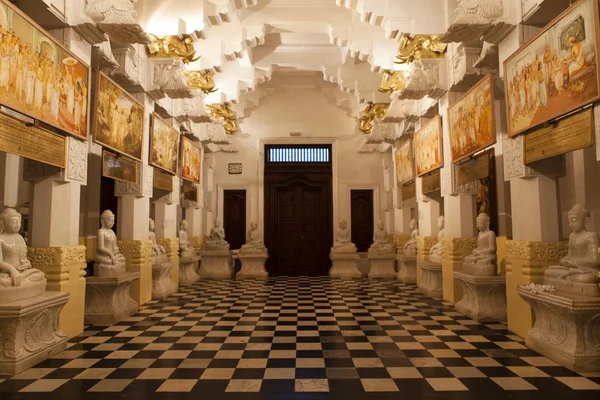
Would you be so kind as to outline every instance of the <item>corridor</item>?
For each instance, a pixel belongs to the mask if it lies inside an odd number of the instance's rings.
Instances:
[[[130,399],[410,399],[531,399],[544,398],[593,399],[600,395],[600,374],[584,377],[557,365],[525,347],[520,337],[509,334],[504,325],[482,325],[454,311],[449,304],[425,297],[413,286],[394,281],[360,280],[349,281],[303,277],[270,279],[266,281],[200,281],[164,301],[151,301],[132,317],[110,328],[87,327],[83,334],[71,340],[67,350],[13,378],[0,382],[0,399],[105,399],[109,396]]]

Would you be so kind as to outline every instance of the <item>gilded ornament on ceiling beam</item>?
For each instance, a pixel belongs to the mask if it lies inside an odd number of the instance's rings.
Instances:
[[[237,122],[237,117],[235,112],[231,108],[229,103],[217,104],[207,104],[210,112],[213,119],[220,119],[224,121],[224,126],[225,130],[228,134],[232,134],[236,132],[239,128]]]
[[[382,79],[381,83],[378,88],[378,91],[385,93],[390,93],[404,89],[406,85],[405,80],[406,76],[404,71],[394,71],[394,72],[385,70],[382,75]]]
[[[436,58],[443,58],[448,44],[440,42],[442,35],[437,34],[433,35],[421,35],[423,34],[412,35],[404,33],[400,39],[400,43],[396,58],[399,60],[394,63],[401,64],[407,64],[419,59]]]
[[[182,60],[186,64],[196,61],[201,57],[195,57],[194,39],[190,34],[157,36],[149,33],[148,35],[152,41],[147,45],[147,49],[149,58],[173,58]]]
[[[381,119],[385,117],[388,111],[390,103],[378,103],[368,102],[360,118],[359,123],[359,128],[362,132],[369,135],[373,127],[372,123],[374,119]]]
[[[190,89],[200,90],[207,94],[215,92],[217,89],[214,82],[213,78],[214,74],[210,71],[206,72],[196,70],[194,71],[184,71],[187,79],[187,84]]]

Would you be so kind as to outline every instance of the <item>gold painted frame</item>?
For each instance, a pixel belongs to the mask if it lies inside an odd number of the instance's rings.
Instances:
[[[191,140],[184,136],[182,136],[181,141],[181,178],[195,183],[200,184],[201,171],[202,149],[194,144]],[[198,176],[193,175],[191,171],[197,171]]]
[[[403,143],[394,151],[395,171],[397,186],[399,187],[415,179],[414,152],[413,139],[411,138]]]
[[[415,133],[413,138],[414,142],[414,152],[416,175],[420,177],[428,173],[443,167],[444,163],[443,153],[442,122],[441,116],[437,115],[436,116]],[[438,159],[427,167],[423,164],[426,162],[426,156],[420,158],[420,154],[433,154]],[[431,148],[429,153],[427,147]],[[436,139],[438,143],[434,143]]]
[[[179,158],[179,152],[180,132],[165,121],[161,117],[155,113],[151,113],[150,147],[149,164],[153,166],[175,175],[177,174],[177,170]],[[175,153],[174,159],[170,158],[168,160],[170,165],[165,165],[158,160],[158,154],[160,149],[158,148],[157,137],[160,134],[164,135],[167,142],[164,147],[168,148]],[[162,126],[166,130],[161,133],[159,130]]]

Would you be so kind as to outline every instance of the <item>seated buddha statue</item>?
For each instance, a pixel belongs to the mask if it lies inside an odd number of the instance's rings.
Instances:
[[[393,244],[388,243],[388,233],[384,227],[383,221],[378,221],[377,227],[374,233],[373,244],[370,246],[369,251],[375,253],[395,253],[395,248]]]
[[[411,239],[405,244],[404,249],[404,256],[416,257],[417,251],[417,238],[418,234],[417,221],[413,218],[410,223],[411,235]]]
[[[571,233],[569,237],[568,252],[566,256],[560,260],[559,265],[548,267],[545,272],[545,277],[585,284],[594,284],[598,282],[598,273],[600,269],[600,264],[598,251],[599,245],[599,238],[597,234],[588,230],[586,226],[590,219],[590,212],[582,205],[577,204],[568,213],[569,225],[571,229]]]
[[[12,302],[34,297],[44,292],[46,288],[46,279],[44,273],[37,269],[33,268],[27,257],[27,247],[23,237],[19,234],[22,218],[21,214],[12,208],[6,208],[0,214],[0,304]]]
[[[489,229],[490,223],[490,219],[487,214],[482,213],[477,217],[476,221],[479,232],[477,240],[477,246],[473,253],[465,258],[463,265],[463,272],[477,276],[495,276],[497,272],[496,237],[494,232]]]
[[[437,225],[438,231],[438,240],[436,244],[431,247],[429,255],[429,261],[435,263],[441,263],[443,258],[442,249],[442,239],[445,234],[445,220],[444,216],[439,216]]]
[[[187,220],[182,220],[180,224],[180,229],[178,233],[180,257],[183,258],[192,258],[195,254],[194,249],[189,240],[188,231],[188,224]]]
[[[115,218],[114,214],[109,210],[105,210],[101,215],[101,227],[98,231],[97,236],[97,244],[94,268],[94,276],[99,277],[106,277],[119,276],[126,272],[126,262],[125,257],[121,254],[117,244],[117,239],[112,227],[114,226]]]
[[[153,265],[158,264],[162,264],[168,262],[169,260],[164,247],[157,244],[155,231],[155,225],[154,220],[150,218],[149,221],[149,238],[152,242],[152,261]]]
[[[339,224],[339,229],[336,230],[335,241],[334,245],[331,249],[331,253],[356,253],[357,251],[356,245],[352,243],[351,238],[351,234],[350,229],[347,228],[347,222],[342,220]]]
[[[229,243],[225,239],[225,233],[222,227],[219,219],[215,219],[213,224],[214,224],[210,231],[209,236],[209,240],[206,241],[203,247],[207,250],[220,251],[224,251],[229,250]]]
[[[263,253],[267,252],[267,250],[263,243],[263,236],[261,232],[258,228],[258,224],[255,222],[251,222],[251,229],[247,232],[246,239],[246,244],[242,245],[239,253]]]

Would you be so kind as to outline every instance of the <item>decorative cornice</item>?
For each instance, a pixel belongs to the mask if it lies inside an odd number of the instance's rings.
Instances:
[[[373,120],[378,119],[383,119],[386,115],[388,111],[390,104],[388,103],[379,103],[367,102],[366,106],[361,115],[359,122],[359,128],[363,133],[368,134],[370,133],[373,127]]]
[[[111,46],[110,41],[103,41],[103,42],[92,45],[92,64],[98,67],[102,71],[110,75],[111,75],[119,70],[120,66],[113,54]]]
[[[183,63],[180,59],[164,58],[152,59],[153,83],[154,88],[147,92],[150,96],[157,100],[167,96],[174,99],[186,98],[190,98],[194,97],[193,91],[187,85],[187,78],[185,74],[185,68]]]
[[[194,40],[192,36],[187,34],[158,36],[149,33],[149,36],[151,41],[147,46],[148,58],[171,58],[180,60],[186,64],[197,61],[201,56],[194,58],[196,51],[194,47]]]
[[[87,184],[88,146],[88,142],[86,141],[79,140],[69,136],[67,139],[67,164],[65,172],[65,181],[79,183],[85,185]]]
[[[423,34],[412,35],[405,33],[399,39],[400,43],[396,57],[398,61],[394,61],[395,63],[402,64],[412,63],[416,60],[431,58],[444,58],[444,54],[447,46],[447,44],[440,41],[441,35],[421,35]]]
[[[235,112],[231,108],[231,104],[227,102],[220,104],[221,103],[211,104],[207,105],[211,114],[213,119],[218,120],[222,120],[224,123],[224,127],[227,133],[232,134],[238,131],[237,116]]]
[[[196,90],[200,90],[206,94],[212,93],[217,91],[213,78],[214,76],[213,72],[209,71],[208,72],[198,71],[199,70],[194,71],[186,70],[185,74],[187,78],[187,84],[191,89]]]
[[[110,75],[114,80],[125,89],[129,91],[144,91],[144,87],[146,84],[146,68],[141,67],[146,64],[147,58],[146,56],[142,57],[135,47],[131,45],[116,47],[112,47],[112,53],[119,67]]]
[[[382,78],[381,83],[378,88],[378,91],[385,93],[392,93],[392,92],[404,89],[406,84],[406,73],[403,71],[391,71],[385,70],[382,74]]]
[[[137,16],[134,6],[137,0],[86,0],[86,13],[96,22],[98,27],[108,35],[112,41],[123,43],[149,43],[150,39],[141,26],[136,22]]]

